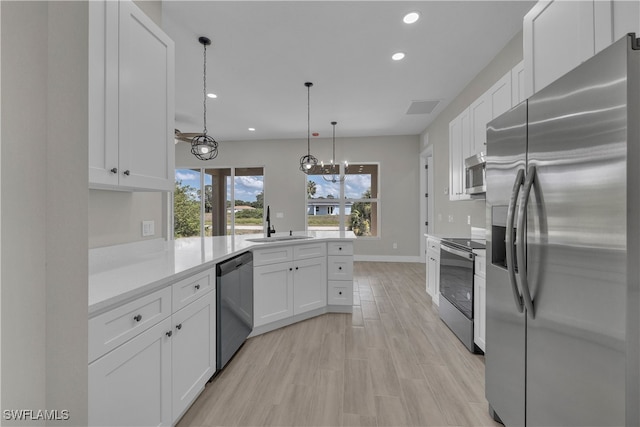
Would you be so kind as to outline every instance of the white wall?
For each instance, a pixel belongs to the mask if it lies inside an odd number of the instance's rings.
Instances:
[[[72,417],[66,424],[87,425],[87,281],[88,277],[87,188],[87,120],[88,10],[85,2],[3,2],[1,19],[2,113],[1,193],[2,201],[1,234],[2,293],[1,304],[2,394],[1,409],[68,409]],[[15,424],[5,420],[5,425]]]
[[[421,143],[424,147],[426,141],[433,146],[434,154],[434,219],[434,235],[452,237],[461,236],[466,237],[470,236],[470,226],[485,228],[485,200],[449,201],[448,196],[445,192],[449,185],[449,123],[508,71],[523,59],[522,32],[519,32],[501,51],[459,94],[437,117],[421,136]],[[467,225],[467,215],[471,215],[471,225]],[[449,215],[453,216],[453,222],[448,221]]]
[[[380,189],[381,217],[380,238],[360,239],[355,243],[355,252],[358,258],[375,260],[388,259],[418,259],[420,242],[419,227],[419,140],[418,136],[384,136],[386,137],[336,138],[336,155],[338,159],[347,159],[350,163],[365,162],[378,162],[380,166]],[[306,213],[306,175],[299,171],[299,158],[307,152],[306,139],[275,141],[244,141],[220,142],[219,156],[212,161],[204,162],[192,156],[188,143],[179,143],[176,147],[176,167],[198,167],[265,166],[265,204],[270,205],[272,213],[281,211],[285,216],[281,219],[272,217],[272,223],[277,231],[304,230]],[[311,153],[319,159],[331,159],[331,139],[313,139],[311,143]],[[393,243],[397,243],[397,249],[393,249]]]

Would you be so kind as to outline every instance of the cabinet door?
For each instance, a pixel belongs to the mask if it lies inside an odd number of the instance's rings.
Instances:
[[[172,345],[172,395],[173,423],[177,420],[196,398],[216,369],[216,355],[215,292],[211,291],[172,315],[173,328]]]
[[[449,129],[449,199],[453,201],[469,199],[469,196],[464,193],[464,155],[470,152],[470,128],[469,109],[465,109],[460,115],[450,122]]]
[[[510,109],[512,105],[512,93],[511,70],[500,79],[493,85],[489,91],[489,95],[491,102],[491,115],[489,121],[499,116]],[[484,140],[481,149],[482,152],[486,153],[486,124],[485,122],[483,136]]]
[[[474,342],[481,350],[485,351],[486,343],[486,289],[485,278],[475,274],[474,279]]]
[[[118,119],[118,3],[110,1],[92,1],[88,3],[89,11],[89,52],[88,123],[89,139],[88,143],[89,161],[89,183],[95,185],[118,186],[118,137],[117,133]]]
[[[171,426],[171,338],[165,334],[171,330],[171,320],[168,318],[92,363],[88,366],[88,401],[89,425],[110,426]]]
[[[171,191],[174,185],[174,73],[174,43],[156,24],[131,2],[118,2],[120,7],[119,44],[119,170],[120,186]]]
[[[292,316],[294,312],[293,307],[293,264],[289,262],[254,267],[254,328],[279,320],[287,318]]]
[[[520,61],[511,71],[511,94],[512,98],[511,105],[512,107],[518,104],[526,99],[525,94],[525,84],[524,71],[525,67],[524,65],[524,61]]]
[[[438,273],[438,261],[431,255],[429,255],[427,269],[428,267],[427,276],[427,281],[428,285],[427,290],[432,299],[433,302],[436,303],[438,290],[436,288],[437,283],[438,279],[437,275]]]
[[[552,0],[538,2],[524,18],[523,25],[523,54],[525,63],[526,97],[530,96],[571,70],[595,54],[594,38],[594,1],[574,1]]]
[[[492,110],[492,91],[488,91],[470,105],[469,109],[471,128],[471,142],[469,152],[464,153],[463,160],[472,155],[481,153],[486,153],[486,125],[491,120]]]
[[[294,261],[294,288],[293,292],[294,296],[294,315],[300,314],[314,309],[326,306],[327,302],[327,268],[326,257],[317,258]]]

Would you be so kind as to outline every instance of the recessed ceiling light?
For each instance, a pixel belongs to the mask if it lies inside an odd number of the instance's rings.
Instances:
[[[212,98],[217,98],[217,95],[213,93],[209,93],[208,92],[207,97]]]
[[[397,52],[392,55],[392,59],[396,61],[402,60],[405,56],[406,55],[402,52]]]
[[[419,20],[420,16],[421,15],[417,12],[411,12],[407,14],[406,14],[403,19],[403,22],[407,24],[411,24],[414,23]]]
[[[252,132],[254,132],[256,129],[252,127],[249,127],[248,130]]]

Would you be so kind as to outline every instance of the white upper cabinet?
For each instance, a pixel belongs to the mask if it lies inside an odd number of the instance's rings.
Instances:
[[[449,165],[450,169],[449,180],[449,199],[453,201],[469,199],[469,196],[464,193],[464,157],[470,150],[471,138],[470,134],[471,132],[469,108],[466,108],[460,115],[450,122],[449,127]]]
[[[588,0],[574,1],[553,0],[549,1],[539,1],[524,18],[523,27],[523,39],[525,70],[525,95],[529,97],[628,33],[640,31],[640,4],[638,0]]]
[[[511,94],[512,98],[511,105],[515,106],[517,105],[526,99],[525,82],[524,61],[520,61],[511,71]]]
[[[486,92],[469,106],[471,126],[471,143],[469,149],[463,156],[462,162],[464,168],[464,160],[465,159],[475,154],[486,153],[486,124],[490,121],[492,109],[491,100],[491,94]],[[463,177],[464,175],[464,169],[463,167]]]
[[[88,3],[90,8],[89,71],[89,187],[125,190],[149,190],[172,191],[174,183],[174,144],[173,140],[174,118],[174,42],[131,1],[93,1]]]

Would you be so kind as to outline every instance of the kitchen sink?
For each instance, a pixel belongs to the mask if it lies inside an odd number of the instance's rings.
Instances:
[[[247,241],[256,242],[265,242],[282,241],[297,240],[304,239],[308,239],[313,238],[310,236],[295,235],[291,236],[275,236],[258,238],[254,238],[246,239]]]

